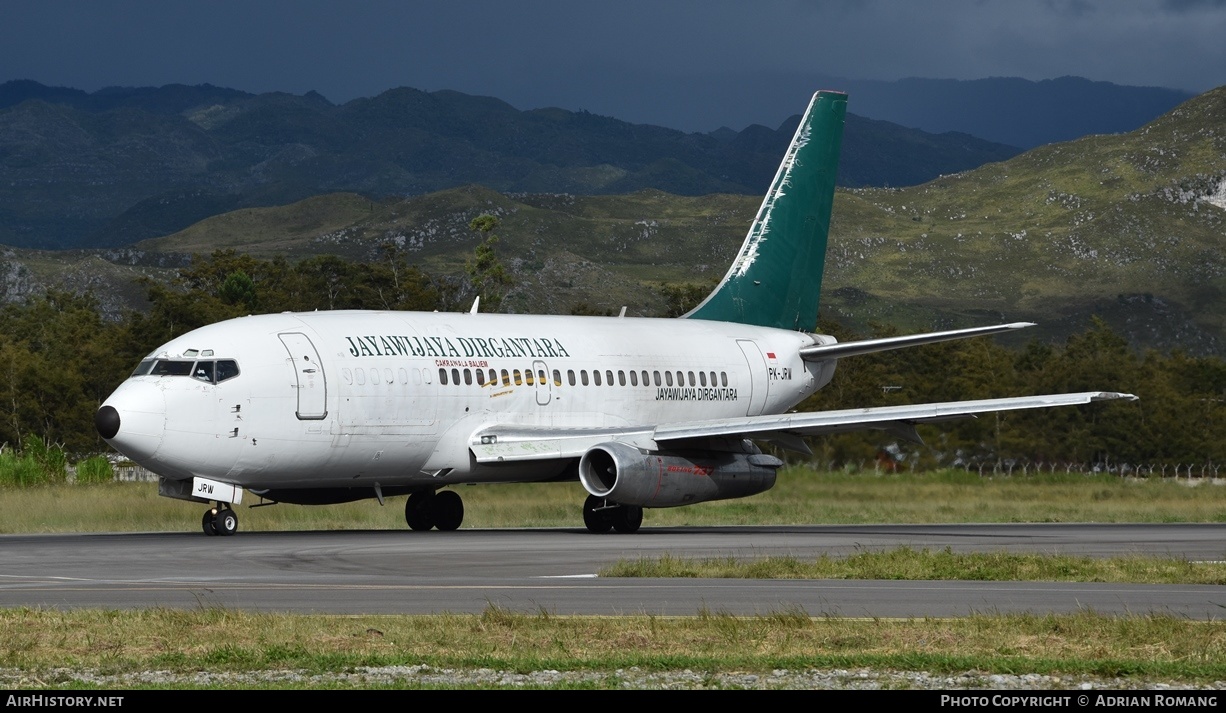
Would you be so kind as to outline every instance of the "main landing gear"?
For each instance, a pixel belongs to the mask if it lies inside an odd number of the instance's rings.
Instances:
[[[437,492],[421,491],[410,494],[405,506],[405,518],[408,525],[413,531],[424,531],[436,528],[441,531],[452,531],[458,529],[463,521],[464,509],[462,499],[455,491],[443,491]]]
[[[605,533],[612,529],[620,533],[635,533],[640,527],[643,520],[643,507],[617,504],[600,497],[589,495],[585,501],[583,508],[584,523],[589,531],[593,533]]]
[[[205,512],[202,518],[202,528],[205,534],[210,536],[219,535],[227,536],[235,534],[238,529],[238,518],[234,511],[226,504],[218,503],[215,507]]]

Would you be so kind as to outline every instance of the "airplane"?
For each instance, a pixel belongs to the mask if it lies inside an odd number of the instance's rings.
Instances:
[[[1089,392],[800,413],[790,410],[832,380],[838,359],[880,351],[1001,333],[1033,325],[1025,322],[847,342],[814,333],[846,106],[846,93],[819,90],[811,100],[739,252],[722,280],[698,306],[680,318],[592,317],[478,313],[479,298],[466,313],[345,310],[253,315],[207,325],[170,341],[149,354],[96,411],[95,426],[108,445],[159,476],[159,495],[208,504],[200,525],[207,535],[234,535],[244,490],[266,503],[325,504],[406,495],[405,520],[410,530],[456,530],[464,519],[463,501],[451,486],[474,483],[579,482],[586,492],[583,521],[590,532],[636,532],[646,509],[749,496],[771,489],[782,461],[761,449],[759,442],[808,454],[804,437],[874,428],[917,441],[916,425],[994,412],[1136,399],[1131,393]]]

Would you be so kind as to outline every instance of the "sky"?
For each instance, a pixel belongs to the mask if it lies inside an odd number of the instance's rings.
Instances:
[[[1039,80],[1071,75],[1126,85],[1155,86],[1199,92],[1226,84],[1226,0],[620,0],[616,3],[581,0],[263,0],[182,2],[173,0],[0,0],[0,82],[21,78],[91,91],[106,87],[205,83],[253,92],[283,91],[299,94],[315,90],[337,104],[404,85],[429,91],[446,89],[497,97],[520,109],[556,106],[696,132],[759,123],[773,126],[802,109],[812,90],[837,87],[839,79],[893,80],[909,77],[972,79],[1003,76]]]

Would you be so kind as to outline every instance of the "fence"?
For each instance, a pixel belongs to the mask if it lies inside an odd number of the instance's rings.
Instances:
[[[145,468],[134,463],[129,462],[114,465],[114,481],[137,482],[158,482],[158,476],[154,473]]]

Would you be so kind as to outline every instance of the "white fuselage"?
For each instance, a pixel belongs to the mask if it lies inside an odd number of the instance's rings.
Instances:
[[[440,485],[467,482],[546,480],[559,473],[539,466],[493,469],[476,467],[468,456],[468,436],[485,426],[514,424],[570,429],[640,426],[784,412],[831,380],[835,362],[805,363],[797,350],[827,338],[783,330],[701,320],[481,314],[338,311],[250,316],[199,328],[160,347],[150,360],[234,362],[238,375],[215,382],[190,375],[133,375],[106,400],[120,415],[119,433],[110,442],[134,461],[169,479],[208,478],[252,489]]]

